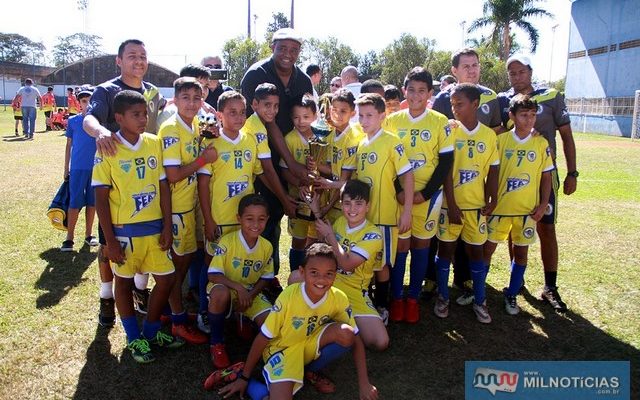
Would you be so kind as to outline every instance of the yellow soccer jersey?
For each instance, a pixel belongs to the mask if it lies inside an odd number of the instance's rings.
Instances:
[[[303,136],[295,128],[285,136],[285,142],[295,161],[304,165],[309,154],[309,140]],[[294,198],[298,198],[299,194],[298,188],[289,184],[288,193]],[[279,165],[283,168],[288,168],[284,159],[280,159]]]
[[[374,272],[382,268],[382,236],[379,229],[374,225],[366,220],[360,225],[354,228],[349,228],[346,218],[342,216],[334,223],[333,227],[337,241],[342,247],[345,252],[351,252],[357,254],[366,260],[363,264],[359,265],[354,271],[348,272],[338,268],[338,273],[336,277],[335,286],[340,289],[345,291],[352,288],[359,291],[368,289],[371,280]]]
[[[197,173],[211,176],[210,184],[211,210],[214,221],[219,225],[230,225],[238,223],[236,217],[240,200],[245,195],[254,193],[254,177],[263,173],[261,164],[257,157],[257,145],[254,138],[241,131],[235,140],[228,138],[222,129],[219,137],[212,139],[204,139],[201,145],[203,149],[212,143],[218,153],[218,158],[214,163],[210,163],[199,169]]]
[[[395,198],[394,179],[410,171],[411,167],[403,145],[398,137],[381,129],[370,140],[367,136],[359,143],[357,153],[356,178],[365,182],[371,186],[369,211],[366,216],[368,220],[377,225],[397,226],[397,214],[399,205]]]
[[[260,279],[273,279],[274,273],[272,259],[272,244],[261,236],[254,247],[250,248],[240,230],[239,230],[223,236],[215,246],[215,253],[208,269],[208,274],[222,274],[232,281],[242,284],[246,289],[251,290]]]
[[[157,220],[162,218],[159,182],[166,178],[162,164],[162,157],[161,140],[155,135],[148,133],[141,134],[135,146],[129,143],[117,131],[116,135],[122,142],[117,144],[117,151],[115,156],[108,156],[97,153],[95,157],[92,178],[92,187],[110,187],[109,198],[111,217],[113,225],[132,224]]]
[[[327,157],[326,161],[331,164],[332,180],[336,181],[340,179],[343,170],[355,171],[356,167],[356,155],[358,144],[365,137],[364,132],[355,129],[350,125],[341,134],[336,136],[336,132],[334,128],[326,139],[330,146],[330,151],[327,152]]]
[[[306,339],[322,328],[326,324],[331,322],[346,323],[353,327],[357,333],[357,327],[350,308],[349,301],[345,293],[335,287],[331,287],[322,299],[315,303],[310,300],[305,291],[305,283],[296,283],[286,287],[276,300],[269,315],[262,326],[261,331],[267,338],[271,339],[263,354],[265,360],[271,355],[286,348],[304,343]]]
[[[199,127],[196,117],[188,124],[176,113],[161,125],[158,134],[162,141],[163,157],[163,163],[164,167],[178,167],[190,164],[197,158],[199,150],[198,140],[199,134]],[[171,184],[172,204],[172,213],[185,213],[194,209],[197,183],[195,172],[194,174],[174,184]]]
[[[266,159],[271,158],[271,152],[268,143],[268,139],[267,132],[266,128],[256,113],[253,113],[246,121],[242,129],[246,134],[253,136],[257,144],[258,148],[258,159]]]
[[[539,203],[540,197],[540,184],[542,173],[554,169],[550,148],[546,139],[540,135],[532,136],[531,134],[524,139],[518,138],[513,130],[498,136],[498,150],[500,158],[500,167],[497,205],[492,215],[505,216],[529,215]]]
[[[416,191],[422,190],[429,181],[439,161],[439,154],[453,151],[453,139],[448,123],[448,119],[443,115],[433,110],[428,109],[421,115],[414,119],[406,108],[390,115],[385,120],[385,129],[395,134],[401,139],[412,167],[414,175]]]
[[[463,210],[479,209],[485,206],[485,180],[488,174],[490,166],[499,165],[500,161],[497,149],[497,137],[493,130],[480,123],[472,131],[468,130],[459,122],[459,127],[453,129],[452,134],[455,143],[454,160],[452,171],[452,176],[455,200],[459,208]],[[443,208],[447,207],[445,197]]]

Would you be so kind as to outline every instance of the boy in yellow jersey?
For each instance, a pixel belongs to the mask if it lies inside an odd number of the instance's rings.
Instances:
[[[317,107],[312,95],[305,95],[293,101],[292,116],[294,127],[292,131],[285,135],[285,144],[296,162],[306,164],[309,157],[309,142],[314,136],[311,125],[316,119]],[[315,238],[315,228],[312,222],[296,217],[289,217],[288,233],[292,236],[291,247],[289,252],[290,270],[294,271],[300,266],[304,257],[304,251],[308,238]],[[280,163],[283,176],[288,183],[289,189],[289,195],[295,199],[301,199],[301,187],[310,185],[310,178],[300,179],[289,171],[285,160],[281,158]]]
[[[385,117],[385,103],[382,96],[372,93],[367,93],[356,100],[359,116],[359,123],[367,136],[359,143],[356,158],[356,178],[368,184],[372,188],[367,219],[380,228],[383,239],[383,247],[382,270],[376,273],[376,282],[375,301],[383,320],[388,319],[387,303],[389,282],[389,268],[394,265],[398,234],[410,231],[412,223],[412,210],[414,195],[414,175],[403,144],[398,136],[381,128]],[[401,213],[395,196],[394,183],[397,178],[401,181],[405,196]]]
[[[341,197],[343,215],[332,225],[322,220],[316,220],[316,227],[319,237],[331,246],[338,260],[338,273],[334,286],[344,291],[350,302],[355,320],[359,329],[362,340],[367,347],[382,351],[388,347],[389,337],[382,319],[369,297],[368,289],[375,271],[382,269],[382,236],[378,228],[366,219],[366,214],[369,208],[370,187],[365,183],[356,179],[347,181],[342,190]]]
[[[496,206],[499,163],[495,131],[477,121],[477,109],[480,101],[481,91],[475,84],[463,83],[452,88],[450,99],[454,115],[458,121],[452,133],[455,144],[453,169],[444,182],[445,199],[440,215],[437,235],[440,242],[436,258],[438,293],[434,311],[437,316],[443,318],[448,317],[449,305],[448,279],[451,260],[454,254],[458,238],[462,237],[469,260],[469,266],[473,282],[474,298],[473,309],[479,322],[490,323],[491,318],[486,305],[485,282],[487,273],[483,259],[483,246],[487,239],[487,231],[486,216],[490,214]]]
[[[13,110],[14,117],[15,123],[15,136],[19,136],[18,129],[19,125],[23,119],[23,117],[21,107],[21,96],[16,96],[12,101],[11,106]]]
[[[115,277],[115,300],[126,334],[129,348],[135,361],[146,364],[155,360],[150,348],[150,343],[157,346],[173,348],[183,345],[184,341],[160,331],[160,313],[167,301],[174,282],[174,267],[170,260],[168,251],[171,245],[171,195],[162,164],[161,140],[154,135],[144,132],[147,122],[146,100],[140,93],[124,89],[115,96],[113,104],[116,121],[120,127],[116,155],[95,155],[92,184],[95,189],[97,213],[106,239],[106,254],[110,261]],[[151,292],[148,311],[141,335],[134,310],[132,295],[134,273],[153,273],[156,284]]]
[[[509,107],[509,116],[515,125],[514,129],[499,136],[497,145],[500,158],[500,167],[497,206],[489,218],[488,225],[488,239],[484,247],[484,259],[487,270],[498,242],[506,240],[510,233],[513,244],[513,256],[509,286],[504,291],[505,307],[507,314],[514,315],[520,311],[516,301],[516,296],[522,285],[527,262],[528,247],[535,242],[536,223],[543,217],[548,206],[551,189],[551,171],[555,168],[552,159],[550,147],[546,139],[533,130],[539,105],[527,95],[518,94],[511,99]]]
[[[55,96],[53,93],[53,87],[49,86],[46,93],[42,95],[42,110],[44,111],[45,117],[46,131],[53,130],[53,126],[51,118],[54,112],[56,107]]]
[[[261,326],[267,317],[272,305],[262,293],[274,276],[272,261],[272,246],[269,241],[261,237],[269,217],[267,202],[259,194],[248,194],[240,200],[237,217],[240,224],[240,230],[229,233],[222,237],[216,246],[215,254],[208,269],[209,285],[209,310],[208,317],[210,328],[210,351],[213,364],[216,369],[226,368],[230,363],[225,347],[223,334],[225,317],[229,317],[234,311],[243,314],[252,320],[257,326]]]
[[[437,230],[437,221],[442,201],[441,185],[449,172],[453,157],[453,141],[447,119],[442,114],[426,108],[433,91],[433,80],[431,74],[422,67],[415,67],[405,76],[404,87],[409,108],[390,115],[385,122],[385,128],[396,135],[402,142],[413,171],[415,182],[415,191],[408,200],[404,186],[398,189],[398,201],[402,203],[413,200],[410,229],[400,235],[397,252],[391,275],[391,289],[392,299],[390,319],[397,322],[405,321],[411,323],[417,323],[419,319],[419,309],[418,300],[426,273],[430,243]],[[411,250],[410,279],[407,301],[403,300],[403,285],[409,248]]]
[[[172,314],[172,334],[183,338],[191,344],[204,344],[207,340],[206,336],[188,324],[188,318],[182,303],[182,284],[193,256],[197,249],[195,208],[196,204],[196,171],[201,167],[216,160],[217,154],[212,146],[205,147],[199,156],[199,133],[197,115],[203,100],[201,84],[194,78],[182,77],[174,81],[174,103],[178,111],[164,122],[159,129],[158,136],[161,140],[163,152],[163,164],[170,187],[172,200],[172,227],[173,241],[171,249],[172,260],[176,270],[176,279],[170,298]]]
[[[300,268],[305,282],[289,285],[278,298],[252,345],[239,378],[219,391],[226,399],[236,393],[242,394],[246,391],[253,398],[290,399],[303,385],[303,379],[310,381],[315,388],[323,393],[332,393],[335,389],[335,384],[318,372],[353,347],[353,356],[357,371],[360,399],[377,399],[377,389],[369,382],[366,365],[365,350],[350,308],[347,296],[340,290],[332,286],[337,274],[337,260],[332,248],[325,243],[315,243],[308,248]],[[250,377],[261,356],[264,361],[263,373],[267,386]]]
[[[82,112],[83,109],[82,109],[78,98],[77,98],[73,88],[69,87],[68,89],[67,87],[67,104],[69,115],[69,117],[76,115],[81,112]]]
[[[327,155],[326,163],[319,164],[318,169],[324,174],[332,177],[329,179],[319,177],[314,184],[319,188],[332,190],[328,202],[320,211],[319,217],[326,217],[332,225],[342,214],[342,209],[340,201],[340,190],[351,177],[356,168],[356,155],[358,143],[364,138],[364,132],[357,127],[350,124],[350,120],[355,114],[355,99],[352,93],[346,89],[339,89],[332,95],[330,111],[331,122],[334,127],[326,139],[330,146]]]

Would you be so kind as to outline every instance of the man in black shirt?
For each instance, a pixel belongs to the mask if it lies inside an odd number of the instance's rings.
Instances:
[[[205,101],[207,103],[216,109],[218,107],[217,103],[219,97],[223,92],[233,90],[233,88],[229,86],[223,84],[217,79],[210,79],[208,85],[209,91]],[[222,59],[218,56],[207,56],[202,59],[201,64],[202,65],[210,69],[222,69]]]

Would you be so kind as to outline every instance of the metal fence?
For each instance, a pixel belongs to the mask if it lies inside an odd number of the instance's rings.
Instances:
[[[570,114],[579,115],[610,116],[633,116],[635,98],[631,96],[629,97],[618,97],[596,98],[582,98],[566,99],[567,108]]]

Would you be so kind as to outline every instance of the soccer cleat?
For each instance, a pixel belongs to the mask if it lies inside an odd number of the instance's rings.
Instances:
[[[492,321],[491,317],[488,311],[488,308],[486,304],[486,300],[480,305],[473,303],[473,310],[476,315],[478,321],[484,324],[488,324],[492,322]]]
[[[518,305],[517,304],[516,296],[512,296],[506,295],[504,296],[505,308],[506,312],[510,315],[516,315],[519,313],[520,309]]]
[[[109,328],[114,326],[115,322],[115,300],[112,298],[107,299],[103,298],[100,298],[100,303],[99,320],[98,322],[100,326]]]
[[[379,314],[385,326],[389,325],[388,324],[389,318],[389,312],[386,308],[382,307],[377,307],[377,311]]]
[[[473,281],[465,281],[462,290],[462,294],[455,300],[458,305],[464,306],[472,304],[474,302]]]
[[[127,347],[131,352],[132,357],[136,362],[144,364],[149,363],[155,361],[155,357],[152,353],[150,348],[149,343],[146,339],[142,338],[138,338],[129,343]]]
[[[215,369],[222,369],[227,368],[230,364],[229,358],[223,343],[219,343],[210,346],[210,353],[212,362]]]
[[[73,250],[74,242],[71,240],[67,240],[63,241],[61,248],[60,246],[60,251],[63,252],[72,252]]]
[[[305,378],[319,393],[326,394],[334,393],[336,389],[334,384],[329,378],[318,372],[306,371],[305,374]]]
[[[441,318],[447,318],[449,313],[449,300],[445,300],[441,295],[438,295],[436,302],[434,306],[434,311],[435,315]]]
[[[187,343],[195,345],[204,344],[208,342],[208,337],[193,326],[189,324],[185,324],[177,325],[173,324],[172,327],[172,335],[180,337],[184,339]]]
[[[185,340],[180,337],[167,334],[159,330],[156,334],[155,338],[149,339],[149,343],[152,345],[163,348],[173,349],[181,347],[185,344]]]
[[[146,315],[148,308],[148,302],[150,291],[149,289],[142,289],[134,288],[132,292],[133,295],[134,307],[138,313]]]
[[[402,299],[392,299],[389,315],[389,319],[393,322],[401,322],[405,320],[405,301]]]
[[[426,280],[422,291],[421,296],[422,300],[428,302],[436,295],[437,291],[437,289],[436,282],[431,280]]]
[[[405,322],[414,324],[418,322],[420,317],[420,313],[419,306],[417,299],[407,298],[405,305],[405,312],[404,310]]]
[[[206,312],[202,312],[197,315],[197,325],[200,330],[201,331],[206,334],[210,334],[210,328],[208,318],[208,313]]]
[[[557,312],[563,313],[567,311],[567,306],[562,300],[558,292],[557,287],[551,288],[545,286],[540,294],[540,298],[545,302],[549,303],[554,309]]]
[[[92,247],[94,247],[99,245],[98,239],[94,236],[88,236],[87,238],[86,236],[84,243]]]
[[[206,379],[204,383],[204,390],[212,390],[237,380],[239,376],[242,372],[244,367],[244,362],[238,362],[224,369],[219,369],[210,374]]]

